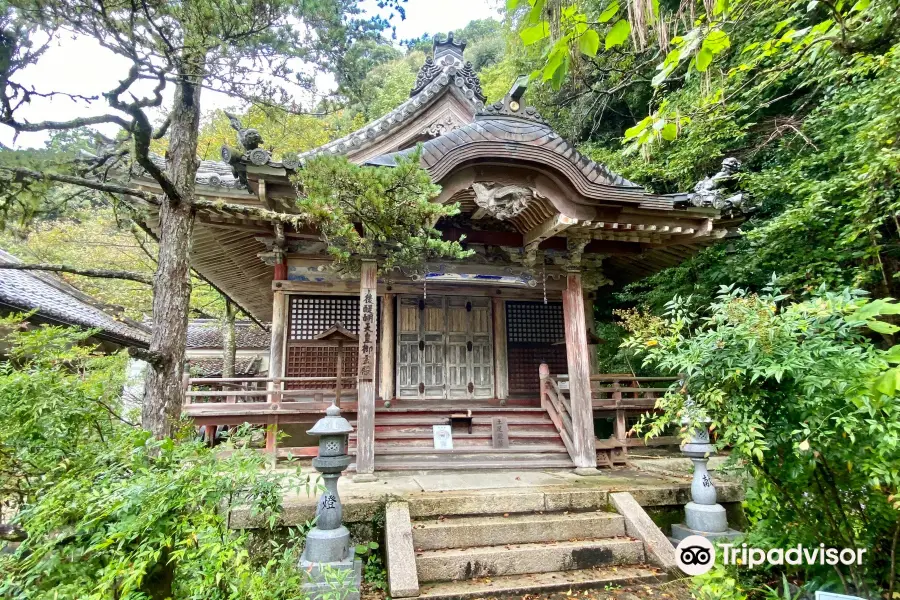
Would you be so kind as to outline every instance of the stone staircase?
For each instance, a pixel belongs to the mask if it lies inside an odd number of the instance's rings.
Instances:
[[[562,440],[546,411],[538,407],[474,407],[437,405],[406,408],[377,409],[375,419],[375,470],[434,470],[516,468],[542,469],[547,468],[570,468],[574,467]],[[472,418],[471,433],[465,425],[453,426],[453,450],[438,450],[434,448],[433,425],[447,425],[451,414],[470,414]],[[493,448],[492,421],[493,417],[505,417],[509,434],[509,448]],[[351,450],[355,449],[355,433],[351,437]]]
[[[606,586],[657,582],[663,578],[659,570],[649,566],[643,541],[627,536],[625,518],[604,505],[599,510],[592,507],[575,510],[523,511],[523,502],[504,494],[473,502],[457,502],[451,497],[445,502],[411,500],[409,506],[412,543],[419,586],[419,597],[432,599],[475,598],[586,588],[602,588]],[[435,514],[436,509],[446,513]]]

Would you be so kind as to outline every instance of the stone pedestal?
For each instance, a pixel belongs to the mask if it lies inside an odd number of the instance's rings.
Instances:
[[[327,563],[305,563],[302,559],[300,565],[308,574],[309,581],[302,585],[305,596],[311,600],[320,600],[327,595],[334,598],[334,588],[342,588],[346,590],[346,596],[342,592],[341,597],[345,600],[359,600],[362,580],[362,561],[351,556],[342,561]]]
[[[726,512],[724,507],[717,503],[717,493],[707,467],[709,458],[715,450],[709,439],[709,432],[705,427],[692,430],[689,442],[682,447],[682,452],[692,460],[694,469],[691,491],[692,501],[685,505],[685,522],[681,524],[673,524],[671,540],[675,546],[680,541],[691,535],[698,535],[711,540],[722,539],[731,539],[741,535],[741,533],[728,527]]]

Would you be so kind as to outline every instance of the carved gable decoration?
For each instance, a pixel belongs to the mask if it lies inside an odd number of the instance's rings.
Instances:
[[[423,129],[421,133],[432,137],[437,137],[455,130],[462,126],[463,124],[458,118],[451,114],[447,114],[439,118]]]
[[[526,187],[515,185],[473,183],[472,187],[475,193],[475,202],[478,207],[500,221],[515,217],[524,211],[535,195],[534,191]]]

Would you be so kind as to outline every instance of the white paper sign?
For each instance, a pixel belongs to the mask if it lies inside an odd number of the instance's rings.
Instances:
[[[450,425],[433,425],[434,449],[443,449],[452,450],[453,448],[452,431]]]
[[[815,595],[816,600],[864,600],[857,596],[850,596],[846,595],[827,592],[817,591]]]

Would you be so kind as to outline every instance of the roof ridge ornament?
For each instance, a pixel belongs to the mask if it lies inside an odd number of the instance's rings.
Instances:
[[[414,97],[420,93],[431,83],[445,73],[453,83],[464,90],[464,92],[470,99],[474,97],[482,103],[486,102],[486,97],[483,92],[480,81],[471,62],[465,62],[462,55],[466,45],[464,41],[454,42],[452,31],[447,35],[447,40],[442,42],[435,38],[433,44],[433,55],[427,58],[419,71],[414,85],[410,92],[410,97]]]
[[[476,113],[476,119],[487,117],[512,117],[529,120],[543,124],[547,123],[545,119],[541,116],[537,109],[531,106],[522,106],[522,98],[526,90],[529,79],[528,75],[522,75],[517,78],[505,98],[485,107]]]
[[[245,128],[237,116],[227,111],[223,111],[228,119],[231,126],[236,132],[238,142],[243,149],[249,152],[258,148],[264,142],[262,137],[257,128]]]
[[[433,38],[433,56],[435,61],[446,55],[457,57],[461,62],[466,45],[465,41],[454,42],[454,36],[453,31],[449,32],[445,41],[439,41],[437,36]]]

